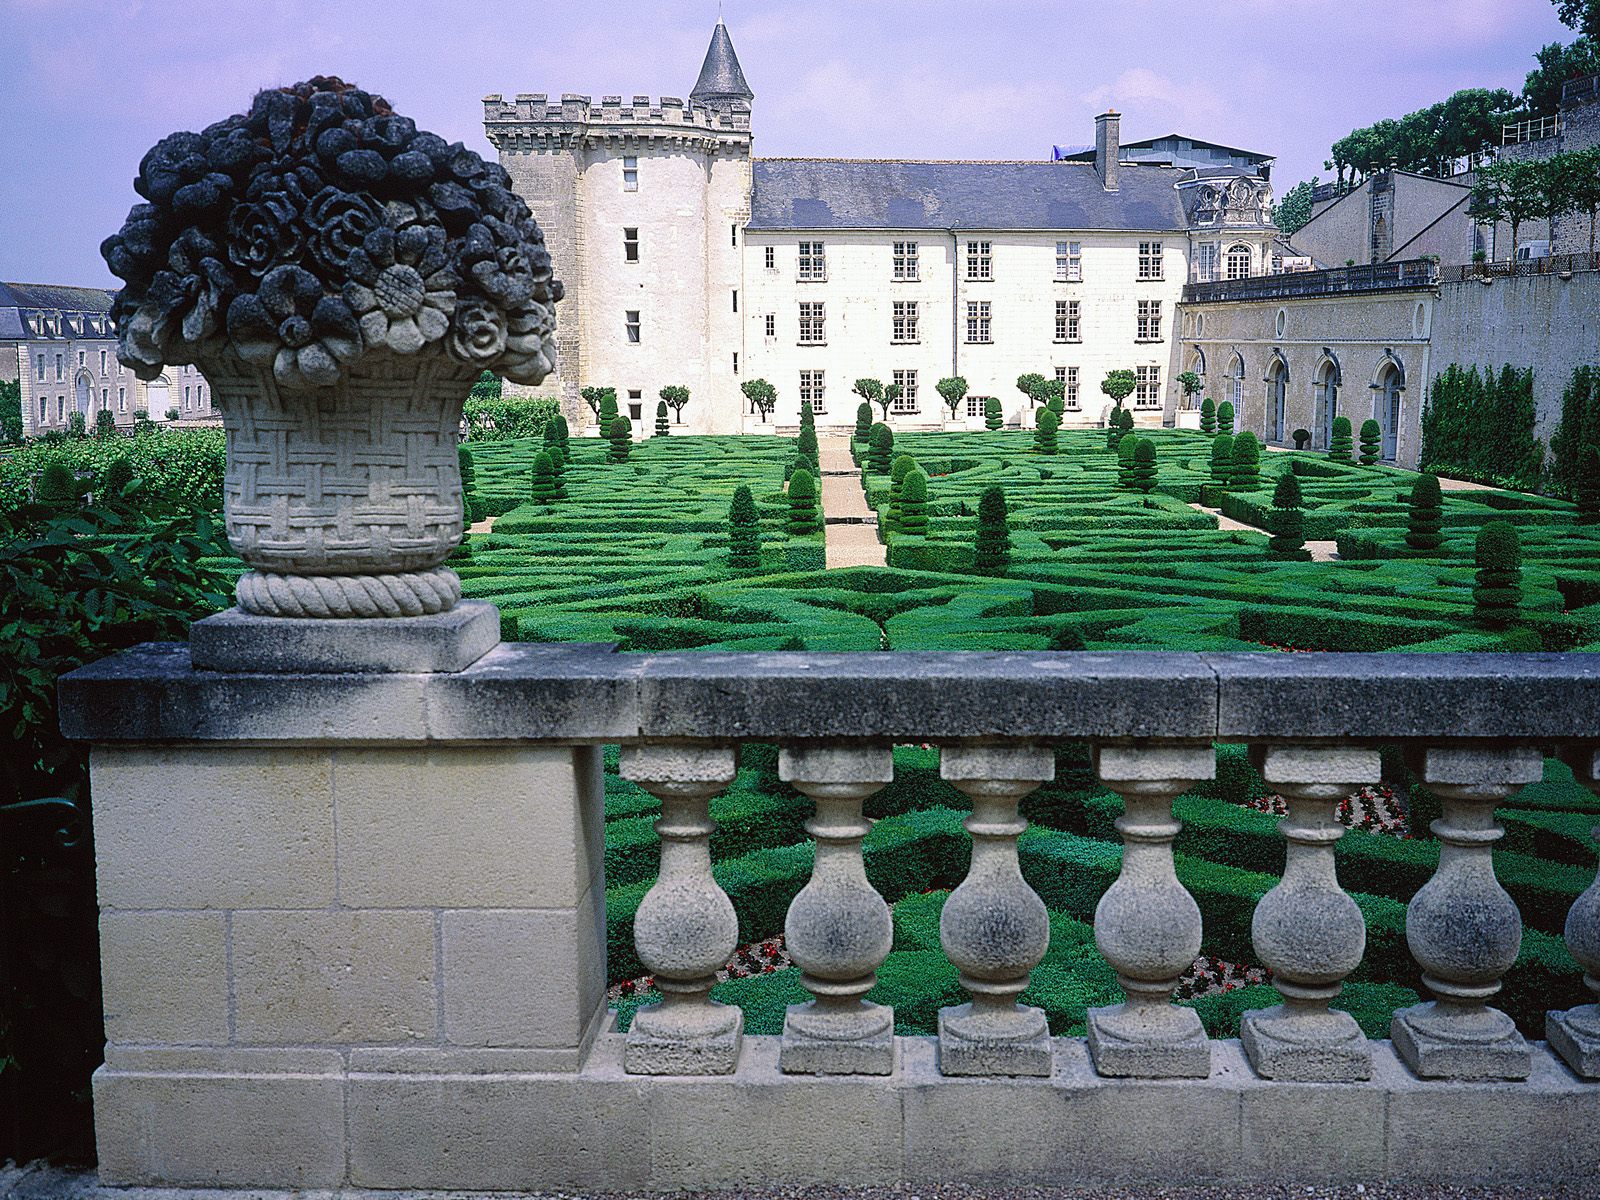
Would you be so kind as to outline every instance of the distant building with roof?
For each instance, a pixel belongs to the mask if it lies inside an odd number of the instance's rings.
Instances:
[[[752,92],[720,20],[689,99],[520,95],[485,98],[485,130],[516,186],[540,220],[567,295],[559,311],[557,369],[543,389],[560,391],[569,418],[594,424],[579,391],[590,385],[616,387],[623,412],[648,429],[662,385],[690,387],[685,426],[710,433],[795,426],[803,403],[824,427],[852,426],[859,401],[851,386],[863,376],[901,385],[892,418],[898,427],[983,426],[983,398],[999,397],[1011,424],[1029,423],[1030,404],[1015,387],[1019,374],[1052,374],[1065,385],[1069,423],[1098,423],[1108,404],[1098,385],[1110,369],[1133,368],[1139,384],[1129,402],[1142,424],[1170,423],[1179,393],[1172,380],[1173,324],[1185,283],[1267,275],[1282,252],[1271,218],[1270,156],[1178,135],[1123,145],[1115,111],[1096,117],[1094,147],[1038,161],[955,161],[753,157]],[[766,421],[745,402],[739,385],[759,376],[778,390],[778,410]],[[951,374],[966,378],[970,397],[952,421],[933,385]]]
[[[110,411],[119,426],[130,427],[140,411],[161,422],[173,408],[179,420],[208,420],[214,417],[210,386],[194,367],[170,367],[156,380],[146,384],[118,361],[110,317],[113,293],[107,289],[0,282],[0,379],[20,382],[24,436],[35,436],[53,430],[66,431],[73,413],[83,414],[86,425],[92,429],[99,411]]]

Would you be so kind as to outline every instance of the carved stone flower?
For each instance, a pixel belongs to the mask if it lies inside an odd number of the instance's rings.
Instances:
[[[151,300],[158,304],[169,319],[178,323],[184,341],[196,344],[206,341],[218,332],[224,309],[235,289],[231,276],[220,257],[220,247],[192,226],[175,239],[168,256],[169,270],[157,272],[148,293]]]
[[[554,315],[551,306],[533,300],[508,312],[506,347],[498,369],[514,382],[538,383],[554,369],[555,349],[553,337]]]
[[[164,349],[171,320],[153,300],[146,300],[118,321],[118,359],[130,366],[138,378],[147,382],[155,379],[161,374],[166,358]]]
[[[398,353],[411,354],[444,336],[457,305],[455,290],[458,280],[448,267],[442,230],[415,224],[397,232],[384,227],[369,234],[347,260],[351,282],[345,285],[344,298],[359,320],[362,333],[368,345],[383,345]]]
[[[450,350],[459,360],[476,365],[486,365],[501,356],[507,350],[508,338],[507,321],[501,310],[488,300],[478,297],[464,299],[457,307],[450,335]]]
[[[276,379],[284,386],[294,388],[330,386],[339,380],[341,364],[354,363],[362,351],[361,330],[349,306],[339,297],[324,294],[322,283],[312,273],[294,265],[276,267],[264,276],[256,293],[237,296],[228,309],[227,331],[235,351],[244,361],[263,366],[270,364]]]
[[[370,195],[342,191],[333,187],[326,187],[312,199],[306,214],[307,222],[312,230],[310,248],[312,256],[328,273],[329,278],[337,279],[349,273],[350,255],[360,247],[368,235],[384,226],[384,211]]]
[[[227,221],[227,249],[229,261],[255,275],[262,275],[276,266],[300,261],[306,240],[301,218],[310,205],[310,197],[321,190],[321,180],[310,168],[296,167],[283,172],[266,171],[253,177],[246,194],[246,202],[235,206]]]

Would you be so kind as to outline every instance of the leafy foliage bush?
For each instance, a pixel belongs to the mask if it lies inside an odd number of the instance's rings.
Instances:
[[[1217,407],[1217,433],[1232,436],[1234,432],[1235,418],[1235,410],[1233,404],[1228,401],[1224,401]]]
[[[612,425],[620,418],[616,391],[612,388],[604,388],[599,400],[598,419],[600,437],[609,441],[612,437]]]
[[[1436,551],[1443,543],[1442,530],[1443,509],[1441,488],[1437,476],[1425,473],[1419,476],[1410,495],[1406,544],[1414,551],[1421,553]]]
[[[878,422],[871,427],[867,460],[869,473],[883,475],[890,471],[894,438],[891,429],[885,424]]]
[[[987,397],[984,405],[985,421],[985,426],[988,431],[997,431],[1002,429],[1004,424],[1002,405],[997,397]]]
[[[1135,492],[1148,493],[1154,490],[1157,478],[1156,449],[1154,442],[1148,438],[1129,438],[1135,443],[1128,487]]]
[[[1577,498],[1585,465],[1585,450],[1600,446],[1600,368],[1581,366],[1574,370],[1563,391],[1560,421],[1551,441],[1550,483],[1557,494]]]
[[[551,453],[553,466],[558,476],[562,473],[571,456],[569,427],[564,416],[557,414],[546,425],[543,437],[544,448]]]
[[[559,415],[559,403],[550,397],[519,397],[501,398],[498,387],[493,398],[476,395],[478,385],[474,385],[474,394],[470,396],[463,409],[463,416],[467,424],[469,440],[479,442],[542,436],[550,421]]]
[[[116,421],[114,413],[107,409],[102,409],[95,412],[94,435],[98,438],[116,437]]]
[[[1473,590],[1474,614],[1477,624],[1489,629],[1503,629],[1517,622],[1522,597],[1520,544],[1515,527],[1505,520],[1493,520],[1484,525],[1477,535],[1475,546],[1476,584]]]
[[[1353,463],[1353,448],[1352,427],[1349,418],[1342,416],[1337,416],[1332,423],[1329,447],[1327,456],[1330,461],[1348,464]]]
[[[20,380],[0,380],[0,442],[13,443],[22,441],[24,425],[21,404]]]
[[[1228,481],[1229,491],[1242,492],[1255,491],[1260,485],[1260,443],[1253,433],[1246,431],[1237,436],[1233,441],[1231,462]]]
[[[1374,419],[1369,418],[1363,421],[1359,431],[1360,454],[1359,459],[1361,466],[1371,466],[1378,462],[1381,456],[1382,429],[1378,422]]]
[[[797,454],[801,465],[807,465],[815,473],[820,473],[820,451],[814,423],[808,424],[802,423],[797,440]]]
[[[1233,448],[1234,440],[1231,434],[1218,433],[1211,442],[1209,465],[1211,483],[1219,488],[1224,489],[1228,487],[1233,468]]]
[[[891,532],[897,529],[899,522],[904,481],[909,472],[916,468],[916,460],[909,455],[894,455],[889,474],[890,482],[890,493],[887,511],[886,529]]]
[[[1140,439],[1135,436],[1126,436],[1121,438],[1117,446],[1117,487],[1129,490],[1132,486],[1135,454]]]
[[[1058,442],[1057,433],[1061,419],[1053,408],[1045,407],[1039,411],[1034,438],[1034,451],[1039,454],[1054,455],[1058,453]]]
[[[1218,431],[1217,420],[1217,408],[1213,399],[1209,397],[1202,400],[1200,412],[1200,431],[1207,436],[1215,435]]]
[[[1592,445],[1584,448],[1578,456],[1577,477],[1573,486],[1577,508],[1577,520],[1579,524],[1590,525],[1600,523],[1600,447]]]
[[[990,486],[984,490],[979,503],[975,542],[974,567],[979,574],[1004,575],[1010,556],[1011,545],[1005,492],[998,486]]]
[[[1298,477],[1291,472],[1285,472],[1279,478],[1274,490],[1269,526],[1271,534],[1268,545],[1269,552],[1273,557],[1296,558],[1304,556],[1304,527],[1303,496]]]
[[[888,403],[885,396],[885,388],[881,380],[868,377],[855,380],[852,391],[868,403],[870,420],[870,406],[876,404],[882,408],[884,420],[887,420],[888,410]]]
[[[761,567],[761,540],[759,516],[750,487],[741,484],[734,492],[728,516],[729,534],[729,567],[736,571],[755,571]]]
[[[659,400],[656,411],[655,430],[655,436],[665,436],[670,434],[670,422],[667,405],[664,400]]]
[[[530,474],[530,499],[534,504],[551,505],[559,498],[559,484],[549,451],[541,451],[534,456]]]
[[[461,480],[463,500],[463,525],[469,526],[485,518],[483,502],[476,489],[476,473],[473,453],[464,443],[457,446],[458,456],[458,467]]]
[[[1292,433],[1292,438],[1294,442],[1294,446],[1297,451],[1304,451],[1309,448],[1311,439],[1311,434],[1309,430],[1302,428],[1297,428]]]
[[[910,536],[925,536],[928,530],[928,478],[920,468],[913,465],[903,482],[899,517],[896,525],[897,531]]]
[[[610,420],[606,436],[610,444],[609,460],[616,463],[625,462],[628,458],[632,447],[631,438],[631,423],[628,417],[618,414]]]
[[[1537,491],[1543,483],[1543,448],[1534,436],[1535,408],[1532,389],[1532,372],[1505,365],[1497,376],[1491,367],[1481,374],[1475,366],[1465,370],[1453,363],[1435,379],[1422,415],[1422,441],[1419,459],[1420,469],[1490,484]]]
[[[857,440],[866,440],[870,435],[872,424],[872,405],[864,401],[857,407],[855,428],[852,437]]]
[[[801,467],[791,476],[788,489],[789,512],[787,531],[793,536],[805,536],[815,532],[822,526],[815,479],[808,469]]]

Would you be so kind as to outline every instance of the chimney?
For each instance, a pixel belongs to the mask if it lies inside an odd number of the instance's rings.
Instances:
[[[1110,110],[1096,117],[1095,165],[1105,191],[1118,191],[1118,166],[1120,154],[1120,115],[1114,110]]]

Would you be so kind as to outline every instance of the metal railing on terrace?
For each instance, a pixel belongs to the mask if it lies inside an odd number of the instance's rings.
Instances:
[[[1502,129],[1502,145],[1513,145],[1558,136],[1561,125],[1559,114],[1542,117],[1529,119],[1519,122],[1503,124]]]
[[[1458,282],[1479,279],[1544,275],[1560,275],[1578,272],[1600,270],[1600,253],[1592,254],[1584,252],[1564,255],[1552,255],[1519,261],[1514,260],[1451,265],[1440,269],[1440,282]]]
[[[1600,74],[1594,74],[1568,81],[1562,87],[1561,107],[1565,109],[1600,100]]]
[[[1432,288],[1438,283],[1439,265],[1428,258],[1396,262],[1350,266],[1314,271],[1190,283],[1183,286],[1184,303],[1268,300]]]

